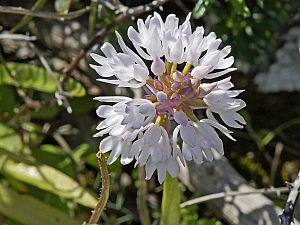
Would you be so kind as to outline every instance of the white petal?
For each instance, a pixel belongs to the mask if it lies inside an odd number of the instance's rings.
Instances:
[[[158,180],[160,184],[162,184],[166,177],[167,167],[168,166],[164,163],[159,163],[157,170]]]
[[[98,107],[96,111],[97,116],[104,118],[109,117],[107,116],[113,115],[111,114],[115,112],[114,111],[115,107],[114,106],[102,105]]]
[[[155,125],[152,126],[145,132],[144,137],[144,143],[150,146],[155,144],[156,142],[157,144],[161,136],[161,130],[160,126],[155,124]]]
[[[112,61],[110,60],[112,59],[109,59],[100,55],[93,53],[90,54],[90,55],[92,59],[96,61],[97,63],[102,64],[100,65],[106,64]]]
[[[131,98],[123,96],[98,96],[100,97],[96,97],[92,99],[97,100],[101,102],[117,102],[128,101],[132,100]]]
[[[184,142],[183,141],[182,148],[182,152],[183,156],[186,161],[191,161],[193,157],[192,158],[192,154],[190,150],[188,145]]]
[[[132,145],[131,150],[128,156],[128,157],[132,158],[136,156],[142,149],[143,145],[143,139],[138,139],[140,140],[136,140]]]
[[[191,147],[195,147],[196,141],[196,132],[193,126],[189,125],[185,126],[180,126],[180,134],[184,142],[190,146]]]
[[[183,49],[183,45],[181,39],[179,39],[171,49],[170,52],[170,62],[181,63],[182,63]]]
[[[191,73],[191,75],[192,77],[200,80],[205,77],[206,77],[208,73],[212,71],[213,67],[212,65],[207,65],[209,66],[198,66],[193,69]]]
[[[101,46],[101,50],[105,55],[108,58],[112,58],[116,57],[117,53],[115,49],[110,43],[107,42],[105,43]]]
[[[146,163],[145,169],[146,171],[146,175],[145,179],[149,180],[149,178],[150,180],[154,172],[157,168],[157,163],[153,163],[151,159]]]
[[[96,71],[100,76],[105,77],[110,77],[114,75],[115,74],[115,70],[111,68],[111,66],[107,64],[102,66],[98,66],[90,64],[90,67]]]
[[[105,153],[112,150],[113,146],[115,145],[116,141],[114,137],[109,136],[105,138],[100,142],[99,150],[100,152]]]
[[[159,57],[155,56],[153,61],[151,65],[151,70],[154,74],[158,76],[164,73],[166,70],[165,64]]]
[[[173,178],[177,177],[180,171],[180,169],[177,161],[176,158],[169,158],[167,162],[166,161],[167,165],[167,169],[172,178]]]
[[[137,160],[137,161],[140,166],[144,166],[145,165],[147,161],[150,156],[151,153],[152,155],[153,149],[146,145],[144,145],[142,150]]]
[[[112,150],[107,161],[108,166],[109,165],[116,161],[118,157],[122,154],[122,144],[124,144],[120,141],[115,142],[117,143],[116,145]]]
[[[175,111],[174,115],[174,119],[177,123],[182,125],[185,126],[186,126],[188,122],[188,118],[186,114],[182,111]]]

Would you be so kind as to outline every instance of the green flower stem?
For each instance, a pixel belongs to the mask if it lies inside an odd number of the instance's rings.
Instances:
[[[160,225],[177,225],[179,224],[180,216],[180,192],[177,178],[172,178],[167,172],[167,176],[164,182],[163,187],[162,211],[162,217],[161,215]]]

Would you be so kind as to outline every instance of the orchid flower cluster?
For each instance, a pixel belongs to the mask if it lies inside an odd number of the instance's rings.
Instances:
[[[146,174],[146,179],[150,179],[156,170],[160,184],[165,180],[167,171],[173,178],[177,177],[180,171],[179,165],[192,160],[199,164],[205,159],[210,161],[214,160],[212,151],[216,150],[219,154],[223,154],[223,144],[215,129],[220,131],[232,140],[231,131],[217,121],[222,120],[227,126],[235,128],[242,128],[245,123],[244,118],[236,112],[246,106],[243,100],[234,98],[243,90],[229,90],[234,86],[230,81],[230,77],[210,83],[206,81],[220,77],[234,70],[232,66],[235,59],[231,56],[227,57],[231,50],[230,46],[219,49],[221,42],[212,31],[205,37],[203,27],[198,27],[192,32],[190,21],[191,13],[187,16],[185,21],[179,26],[179,18],[172,14],[168,16],[164,22],[158,12],[144,20],[138,19],[137,24],[137,30],[132,27],[128,28],[128,36],[136,51],[131,50],[125,43],[120,34],[116,32],[118,43],[122,51],[118,53],[110,43],[104,43],[101,49],[105,56],[91,53],[91,57],[101,65],[90,65],[101,77],[99,81],[123,87],[134,88],[143,88],[146,94],[142,99],[134,99],[122,96],[101,96],[94,99],[104,103],[97,108],[97,115],[103,119],[97,127],[98,132],[93,136],[98,137],[107,135],[100,143],[99,150],[103,153],[111,151],[107,163],[111,164],[120,157],[122,165],[128,164],[135,160],[135,166],[145,166]],[[196,112],[202,110],[207,117],[198,120]],[[150,71],[146,65],[146,61],[151,65]],[[215,119],[215,114],[219,115],[219,119]]]

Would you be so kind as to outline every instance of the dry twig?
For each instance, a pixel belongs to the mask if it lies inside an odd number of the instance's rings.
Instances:
[[[211,200],[228,197],[229,196],[235,196],[248,195],[261,193],[266,194],[274,193],[278,194],[281,193],[288,192],[288,188],[282,187],[280,188],[261,189],[257,189],[252,191],[234,191],[217,193],[204,196],[187,201],[181,204],[180,205],[181,208],[192,205],[206,202]]]
[[[87,12],[90,11],[91,7],[88,7],[75,11],[64,14],[60,13],[49,12],[39,11],[35,11],[19,7],[5,6],[0,6],[0,13],[14,14],[25,15],[36,17],[49,19],[64,20],[74,19],[74,18],[78,17]]]

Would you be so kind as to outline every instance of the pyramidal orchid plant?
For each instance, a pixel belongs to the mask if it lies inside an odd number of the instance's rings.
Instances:
[[[223,78],[221,77],[236,69],[232,67],[234,60],[233,56],[228,56],[231,50],[230,45],[220,49],[221,40],[212,32],[204,36],[204,27],[198,27],[192,32],[190,21],[191,13],[187,16],[186,20],[179,26],[179,19],[174,15],[169,15],[164,22],[159,14],[155,13],[145,20],[137,19],[137,29],[129,27],[128,36],[136,51],[131,50],[117,31],[116,33],[121,52],[117,52],[111,43],[104,43],[101,49],[104,55],[91,54],[91,57],[100,65],[90,65],[100,76],[99,81],[120,87],[135,88],[142,88],[146,95],[141,99],[133,99],[123,96],[103,96],[94,98],[102,103],[97,110],[97,115],[104,119],[97,127],[98,132],[93,136],[98,137],[104,136],[98,149],[103,153],[111,151],[107,163],[111,164],[120,158],[122,164],[128,164],[134,161],[136,166],[145,166],[146,179],[150,179],[156,170],[160,184],[164,182],[168,173],[173,178],[177,177],[180,171],[179,163],[185,165],[185,161],[193,161],[199,165],[204,160],[213,161],[213,149],[220,154],[224,153],[223,144],[216,130],[221,132],[230,139],[234,140],[228,127],[237,128],[242,128],[246,120],[237,112],[246,105],[244,101],[236,98],[243,90],[230,90],[234,87],[229,77]],[[210,82],[212,78],[218,78],[218,81]],[[218,121],[214,115],[219,115]],[[146,63],[152,66],[147,68]]]

